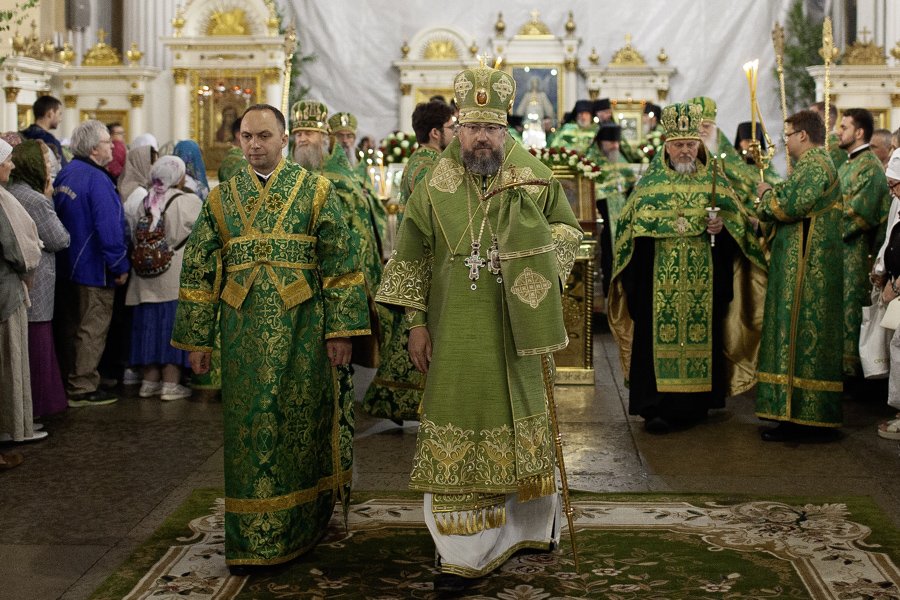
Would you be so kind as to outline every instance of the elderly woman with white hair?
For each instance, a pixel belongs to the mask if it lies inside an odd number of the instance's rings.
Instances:
[[[170,345],[178,301],[181,266],[185,245],[202,207],[202,201],[195,194],[179,190],[185,178],[185,164],[181,158],[172,155],[159,158],[150,169],[150,188],[142,201],[127,202],[126,215],[136,247],[133,257],[132,275],[126,298],[126,305],[135,307],[133,318],[130,364],[143,366],[143,380],[139,393],[141,397],[159,396],[165,401],[189,397],[192,391],[179,383],[183,366],[189,366],[186,352]],[[172,255],[170,260],[148,266],[141,258],[138,237],[158,231]]]
[[[892,197],[892,202],[889,214],[886,239],[878,255],[873,273],[873,281],[879,285],[883,285],[882,300],[887,303],[900,296],[900,227],[896,226],[900,223],[900,149],[895,149],[888,162],[885,174]],[[888,404],[894,408],[900,410],[900,327],[894,333],[890,342],[890,366]],[[891,439],[900,439],[900,412],[895,418],[879,425],[877,432],[880,437]]]

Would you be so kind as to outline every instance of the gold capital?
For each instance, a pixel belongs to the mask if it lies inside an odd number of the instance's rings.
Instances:
[[[62,98],[65,105],[67,109],[72,109],[76,108],[77,104],[77,95],[63,95]]]
[[[174,68],[172,69],[174,80],[176,85],[185,85],[187,82],[188,70],[185,68]]]
[[[275,67],[267,67],[263,69],[263,74],[268,84],[275,84],[279,82],[280,77],[282,73],[282,69]]]
[[[8,87],[4,88],[6,93],[6,101],[9,103],[16,103],[18,93],[21,91],[19,87]]]
[[[401,90],[401,94],[405,96],[407,96],[411,94],[412,86],[411,84],[401,84],[400,88]]]
[[[144,99],[144,95],[140,94],[134,94],[129,96],[129,100],[131,104],[132,108],[141,108],[143,104]]]

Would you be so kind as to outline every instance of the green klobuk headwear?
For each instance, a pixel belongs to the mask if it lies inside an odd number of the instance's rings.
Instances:
[[[331,135],[344,132],[356,134],[358,123],[357,118],[348,112],[338,112],[328,119]]]
[[[507,114],[512,108],[515,97],[516,84],[511,76],[505,72],[488,67],[474,67],[458,74],[454,81],[455,96],[459,111],[459,123],[491,123],[507,126]]]
[[[696,97],[688,101],[691,104],[695,104],[700,106],[702,110],[702,120],[706,120],[716,122],[717,110],[716,102],[712,99],[707,97]]]
[[[665,131],[666,141],[686,139],[700,140],[698,133],[703,111],[701,105],[688,103],[677,103],[665,107],[662,111],[661,122]]]
[[[291,111],[292,133],[301,130],[318,131],[328,134],[328,111],[326,107],[323,103],[314,101],[302,100],[294,104]]]

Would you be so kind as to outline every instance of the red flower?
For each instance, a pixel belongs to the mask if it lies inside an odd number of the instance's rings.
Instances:
[[[556,155],[558,152],[559,151],[555,148],[550,148],[549,151],[548,151],[550,155]]]

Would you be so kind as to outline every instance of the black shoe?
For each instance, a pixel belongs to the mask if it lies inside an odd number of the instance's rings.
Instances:
[[[117,402],[118,398],[114,394],[101,390],[82,395],[69,397],[68,402],[68,407],[98,406]]]
[[[784,442],[797,440],[801,434],[800,428],[794,424],[789,422],[783,422],[774,428],[762,432],[760,437],[763,441],[772,442]]]
[[[469,586],[470,580],[459,575],[448,573],[440,573],[434,576],[434,590],[442,592],[461,592]]]
[[[645,421],[645,430],[650,433],[660,433],[658,434],[668,433],[670,429],[670,423],[661,417],[655,417]]]
[[[246,577],[250,575],[253,571],[252,567],[248,565],[228,565],[228,569],[231,576],[238,577]]]

